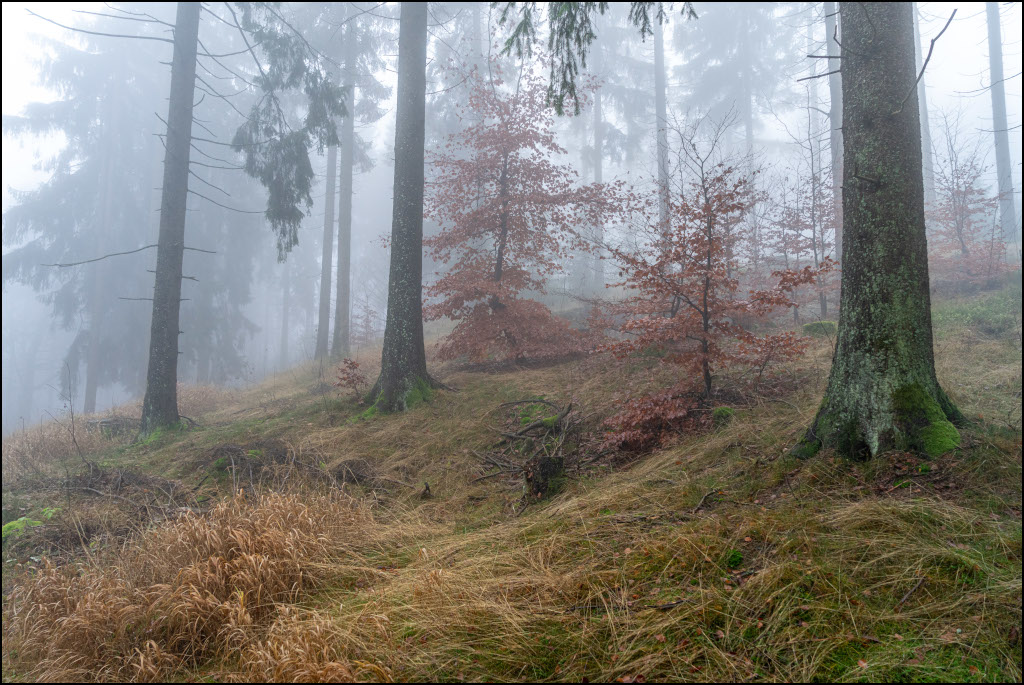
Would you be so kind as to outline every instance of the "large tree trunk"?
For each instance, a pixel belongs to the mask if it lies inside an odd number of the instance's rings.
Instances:
[[[655,90],[657,165],[659,192],[658,198],[659,216],[659,224],[663,232],[667,231],[668,221],[668,151],[667,128],[667,103],[663,29],[660,22],[655,22],[654,30],[655,48]]]
[[[988,33],[988,42],[990,61],[990,89],[991,93],[999,194],[1000,222],[1004,240],[1011,244],[1017,242],[1016,213],[1008,136],[1008,130],[1004,84],[1000,20],[998,3],[986,2]]]
[[[422,242],[423,224],[426,61],[428,11],[426,2],[402,2],[399,43],[393,214],[388,304],[380,375],[370,395],[379,411],[403,411],[428,394],[432,383],[427,373],[423,333],[422,298]]]
[[[814,422],[793,453],[806,458],[825,446],[847,456],[874,456],[894,448],[938,455],[960,444],[954,423],[964,419],[937,383],[934,365],[924,213],[920,127],[916,97],[913,18],[910,3],[842,3],[843,40],[844,204],[844,258],[838,340],[826,393]]]
[[[924,189],[924,201],[926,209],[934,208],[936,197],[932,145],[926,93],[925,79],[923,75],[917,84],[920,118],[920,132],[922,143],[922,166]],[[914,37],[916,65],[918,72],[923,66],[923,58],[920,34],[918,10],[916,1],[913,5]]]
[[[343,121],[341,143],[340,197],[338,222],[337,273],[337,286],[335,308],[335,326],[332,344],[332,356],[336,359],[346,358],[350,355],[351,245],[354,148],[355,141],[354,126],[356,75],[355,65],[357,57],[355,39],[348,33],[355,30],[355,19],[351,19],[346,32],[346,52],[344,74],[344,84],[348,89],[345,106],[349,115]]]
[[[332,145],[328,151],[326,178],[325,209],[322,250],[321,275],[319,293],[319,306],[315,358],[320,361],[327,356],[330,324],[330,306],[333,265],[335,192],[336,188],[337,148]],[[350,110],[348,119],[352,117]]]
[[[835,222],[835,252],[837,262],[842,260],[843,223],[842,190],[843,168],[842,99],[842,84],[839,61],[839,42],[836,2],[824,2],[827,54],[837,59],[828,59],[830,102],[829,118],[830,122],[830,141],[833,187],[833,195]]]
[[[180,420],[177,403],[177,377],[182,265],[183,260],[186,210],[198,34],[201,7],[199,3],[181,2],[177,7],[165,155],[147,381],[142,411],[141,432],[147,434],[158,428],[175,425]]]

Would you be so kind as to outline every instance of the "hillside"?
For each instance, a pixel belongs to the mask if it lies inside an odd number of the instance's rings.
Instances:
[[[785,454],[814,416],[827,376],[832,344],[823,337],[801,358],[755,386],[749,377],[726,377],[733,411],[707,432],[679,436],[654,453],[639,455],[599,451],[601,420],[613,412],[631,379],[658,377],[657,359],[636,358],[623,367],[596,356],[545,367],[473,369],[433,367],[446,389],[402,415],[374,415],[325,381],[318,368],[299,368],[247,390],[183,389],[184,427],[135,443],[112,422],[103,430],[73,415],[5,439],[3,450],[4,577],[3,672],[5,681],[68,679],[568,681],[1021,681],[1021,351],[1019,297],[998,293],[935,305],[937,370],[941,383],[972,422],[959,449],[932,460],[901,453],[859,463],[824,454],[803,463]],[[557,495],[539,501],[526,495],[522,474],[493,467],[500,434],[556,412],[536,397],[564,410],[569,477]]]

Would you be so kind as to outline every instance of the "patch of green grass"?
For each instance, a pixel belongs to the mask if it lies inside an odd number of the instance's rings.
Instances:
[[[717,428],[723,427],[729,424],[732,420],[735,414],[735,410],[730,407],[721,406],[723,407],[716,407],[712,412],[712,419],[713,425]]]
[[[988,337],[1000,337],[1020,328],[1022,305],[1020,284],[1013,284],[998,291],[967,298],[959,298],[936,302],[933,306],[932,317],[934,330],[941,335],[946,336],[968,330]]]
[[[819,338],[835,338],[837,331],[837,322],[824,320],[825,321],[816,321],[803,324],[802,328],[804,335]]]

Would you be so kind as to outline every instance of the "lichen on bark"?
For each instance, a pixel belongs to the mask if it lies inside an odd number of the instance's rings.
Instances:
[[[843,274],[837,342],[826,393],[814,422],[791,454],[806,459],[825,446],[850,457],[873,456],[889,450],[912,450],[935,456],[960,444],[956,425],[965,419],[942,390],[935,375],[924,215],[923,188],[911,8],[907,3],[844,3],[840,11],[844,34],[842,59],[844,143]]]

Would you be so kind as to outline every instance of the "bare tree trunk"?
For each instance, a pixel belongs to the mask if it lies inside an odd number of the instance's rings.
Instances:
[[[594,229],[594,237],[596,244],[594,252],[588,255],[586,261],[590,266],[586,275],[586,289],[583,293],[587,296],[600,296],[604,289],[604,279],[602,254],[604,238],[604,227],[600,219]],[[600,92],[596,92],[595,97],[593,117],[594,139],[594,183],[603,183],[603,154],[604,126],[601,97]]]
[[[182,265],[183,260],[186,210],[198,34],[201,7],[199,3],[180,2],[177,6],[163,180],[147,382],[142,413],[141,432],[147,434],[158,428],[175,425],[180,420],[177,403],[177,377]]]
[[[913,10],[909,3],[849,3],[841,3],[843,30],[843,112],[846,167],[844,182],[845,257],[836,349],[825,397],[813,424],[793,453],[808,458],[824,446],[850,457],[875,456],[890,450],[914,450],[937,456],[959,444],[959,434],[953,423],[964,419],[940,387],[935,375],[924,210],[920,128],[915,85]]]
[[[663,232],[667,230],[668,222],[668,151],[667,128],[667,100],[664,49],[663,29],[660,22],[655,22],[654,28],[655,48],[655,97],[657,138],[657,166],[659,190],[658,202],[659,210],[659,223]]]
[[[344,73],[344,83],[348,90],[345,106],[350,115],[343,120],[341,143],[340,199],[338,221],[337,271],[337,286],[335,306],[335,326],[332,344],[332,357],[339,360],[350,355],[351,243],[354,149],[355,139],[354,129],[356,44],[349,32],[356,30],[355,19],[351,19],[346,34],[346,51]]]
[[[321,275],[319,293],[319,302],[318,323],[315,354],[315,359],[322,360],[327,356],[329,338],[333,261],[334,237],[334,219],[337,161],[337,147],[331,146],[328,151],[326,175],[325,211],[322,250]],[[352,118],[350,109],[348,118]]]
[[[1017,241],[1017,224],[1007,123],[1000,20],[998,3],[986,2],[990,64],[990,89],[991,93],[998,182],[1000,214],[1000,223],[1004,240],[1014,245]]]
[[[743,57],[742,66],[743,71],[741,75],[743,91],[743,100],[742,104],[745,141],[745,153],[748,157],[747,164],[752,164],[753,140],[754,116],[753,112],[754,102],[754,91],[751,76],[752,69],[750,51],[747,42],[743,41],[739,47]],[[743,10],[742,19],[747,34],[749,32],[749,18],[747,13]]]
[[[427,372],[423,332],[422,297],[422,246],[423,222],[426,65],[428,11],[426,2],[402,2],[399,41],[393,216],[388,304],[380,375],[370,395],[379,411],[402,411],[428,395],[433,384]]]
[[[811,187],[811,203],[810,212],[812,235],[812,253],[815,267],[819,267],[821,260],[825,258],[825,222],[821,220],[819,209],[819,201],[821,181],[820,126],[817,112],[819,107],[817,78],[811,78],[809,85],[808,129],[808,145],[810,157]],[[818,294],[820,319],[827,319],[828,314],[827,299],[819,278],[816,283]],[[812,54],[814,49],[814,26],[813,5],[811,5],[812,12],[807,25],[807,54]],[[812,62],[811,75],[816,77],[817,67],[816,62]]]
[[[838,15],[835,2],[824,2],[827,54],[837,59],[828,59],[830,102],[830,136],[835,224],[835,251],[837,261],[841,261],[843,256],[843,144],[842,121],[842,85],[839,55]]]
[[[288,368],[289,360],[290,314],[291,286],[291,271],[292,261],[287,261],[280,266],[283,268],[282,279],[281,321],[279,355],[279,361],[278,368],[282,371]]]
[[[934,207],[936,198],[932,143],[926,93],[925,78],[923,75],[917,85],[921,124],[922,154],[922,168],[924,187],[924,200],[926,210]],[[914,35],[916,62],[916,67],[919,72],[923,65],[923,58],[920,34],[918,5],[915,1],[913,5]]]
[[[83,413],[88,414],[95,414],[97,393],[100,381],[100,363],[103,340],[103,323],[105,308],[102,303],[104,278],[106,271],[106,264],[97,264],[93,272],[89,304],[89,339],[86,357],[86,380],[84,388]],[[103,194],[100,214],[101,223],[97,238],[99,253],[106,253],[106,236],[110,234],[114,211],[114,190],[113,186],[114,152],[113,136],[107,135],[108,148],[105,152],[103,179]],[[111,114],[114,119],[110,125],[116,126],[117,115],[116,111]]]

